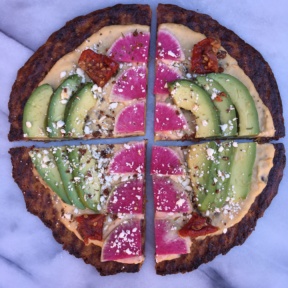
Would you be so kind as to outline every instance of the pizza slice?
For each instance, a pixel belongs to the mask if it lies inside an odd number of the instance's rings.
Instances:
[[[283,144],[257,144],[253,142],[238,143],[233,141],[225,141],[221,143],[208,142],[187,147],[170,147],[153,146],[152,153],[151,173],[153,180],[154,208],[155,212],[155,236],[156,272],[162,275],[193,270],[215,258],[219,254],[225,254],[234,246],[243,244],[255,227],[258,219],[262,216],[276,194],[282,177],[285,164],[285,152]]]
[[[207,15],[183,9],[174,5],[159,4],[157,10],[157,20],[158,28],[157,32],[154,92],[156,101],[154,125],[155,140],[166,140],[218,138],[255,138],[261,141],[269,139],[278,139],[285,136],[282,106],[277,84],[269,65],[255,49],[246,43],[233,32],[224,27]]]
[[[19,71],[12,89],[9,105],[10,114],[9,119],[11,126],[9,136],[9,141],[20,140],[54,140],[80,138],[108,138],[121,137],[145,134],[145,115],[146,103],[148,62],[150,35],[151,11],[149,5],[116,5],[116,6],[96,11],[68,22],[64,27],[52,34],[44,45],[40,47]]]
[[[53,235],[65,250],[95,267],[103,275],[109,275],[121,272],[138,272],[144,260],[145,218],[145,171],[146,143],[143,141],[124,144],[104,145],[87,145],[44,148],[26,147],[14,148],[10,150],[13,168],[13,177],[23,193],[28,211],[36,215],[53,231]]]

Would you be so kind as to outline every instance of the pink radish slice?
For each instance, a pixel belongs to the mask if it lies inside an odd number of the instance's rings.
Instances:
[[[185,56],[182,50],[179,42],[175,37],[175,36],[170,33],[166,30],[161,30],[161,28],[158,32],[157,39],[157,47],[156,58],[159,59],[172,60],[177,61],[181,61],[185,60]]]
[[[150,38],[150,34],[146,32],[139,32],[138,33],[136,29],[133,33],[129,33],[125,35],[123,35],[114,42],[106,54],[110,57],[115,61],[120,62],[131,62],[146,63],[148,59],[149,45]]]
[[[182,186],[178,184],[173,181],[168,177],[159,177],[153,176],[153,186],[154,200],[155,210],[161,212],[165,212],[170,213],[168,212],[191,213],[192,211],[192,205],[187,194]]]
[[[108,201],[107,210],[108,213],[117,214],[117,213],[138,214],[143,213],[143,180],[134,179],[126,182],[122,183],[116,187],[110,196]]]
[[[188,124],[184,116],[178,108],[173,105],[164,103],[157,102],[159,103],[156,103],[155,115],[154,128],[155,132],[164,131],[180,130],[187,129],[188,125]]]
[[[181,161],[178,154],[173,150],[171,148],[158,146],[154,146],[152,149],[152,153],[151,174],[154,175],[184,175],[184,172]]]
[[[147,83],[146,70],[146,66],[140,66],[138,67],[133,67],[126,70],[116,79],[116,83],[112,87],[112,92],[110,95],[110,101],[120,102],[124,101],[128,101],[136,99],[146,99],[146,89]]]
[[[155,237],[156,255],[161,255],[182,254],[186,254],[190,252],[190,243],[189,238],[186,239],[179,236],[177,232],[179,228],[173,222],[174,219],[155,219]]]
[[[167,83],[174,81],[181,78],[182,74],[180,70],[174,67],[166,65],[166,64],[159,62],[158,62],[156,66],[156,71],[154,87],[154,94],[161,95],[169,95],[169,91],[168,88]]]
[[[130,219],[124,221],[115,228],[108,236],[103,243],[101,259],[103,261],[114,261],[126,259],[142,255],[141,223],[141,219]]]
[[[145,146],[144,142],[139,142],[141,143],[136,143],[128,144],[124,145],[123,149],[122,149],[118,152],[116,154],[112,160],[109,167],[108,172],[112,174],[142,174],[144,173],[145,161]]]
[[[125,134],[129,134],[144,133],[145,125],[145,102],[137,102],[137,103],[129,105],[122,109],[116,117],[115,122],[114,132],[116,135]]]

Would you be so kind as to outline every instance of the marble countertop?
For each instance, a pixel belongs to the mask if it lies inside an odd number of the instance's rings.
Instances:
[[[9,95],[18,70],[41,44],[42,45],[51,33],[63,26],[65,22],[75,17],[98,9],[117,4],[119,0],[94,1],[84,0],[80,1],[68,0],[57,1],[23,0],[1,0],[0,35],[0,89],[3,101],[0,107],[0,151],[1,155],[0,192],[0,287],[102,287],[164,287],[168,288],[181,287],[223,287],[287,287],[288,279],[288,194],[285,188],[288,186],[288,181],[285,173],[277,195],[263,217],[258,221],[256,229],[242,246],[233,248],[226,256],[220,255],[213,261],[190,273],[162,277],[155,274],[154,265],[154,247],[152,220],[153,202],[148,200],[148,223],[146,247],[146,260],[140,272],[135,274],[121,274],[101,278],[95,268],[68,254],[54,239],[51,232],[38,218],[27,212],[21,191],[11,178],[11,165],[8,151],[10,147],[33,144],[21,142],[11,143],[6,139],[9,130],[8,117],[8,105]],[[259,50],[270,65],[276,77],[283,102],[284,114],[287,124],[288,86],[287,76],[288,58],[286,49],[288,45],[287,20],[288,4],[286,0],[271,1],[267,0],[248,1],[212,0],[192,1],[164,1],[207,14],[235,32],[247,42]],[[149,1],[154,13],[153,24],[155,28],[155,11],[158,1]],[[152,129],[147,132],[146,138],[150,138],[150,148],[152,143]],[[148,198],[152,196],[150,179],[148,179]],[[152,99],[152,88],[150,84],[148,96]],[[279,140],[287,146],[287,138]],[[129,3],[132,1],[122,1],[122,3]]]

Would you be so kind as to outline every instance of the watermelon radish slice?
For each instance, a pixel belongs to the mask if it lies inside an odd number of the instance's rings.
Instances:
[[[115,188],[109,197],[107,207],[107,212],[114,214],[120,213],[135,214],[143,214],[143,180],[134,179],[126,182],[122,183]]]
[[[142,142],[140,143],[136,143],[127,145],[124,145],[124,148],[117,152],[113,159],[112,160],[109,166],[108,171],[110,174],[142,174],[144,173],[145,161],[145,144],[146,143]]]
[[[107,52],[107,56],[111,57],[114,61],[119,62],[130,62],[147,63],[148,58],[150,35],[149,33],[139,32],[136,29],[133,33],[129,33],[118,38],[112,45]]]
[[[190,247],[191,241],[189,237],[184,238],[180,237],[177,232],[180,228],[173,219],[155,219],[155,237],[156,255],[186,254],[190,252]]]
[[[143,101],[129,105],[122,109],[116,117],[115,122],[114,132],[116,135],[123,134],[129,134],[129,135],[133,134],[144,133],[145,127],[145,102],[141,102]]]
[[[137,67],[132,67],[126,70],[116,79],[116,83],[112,87],[112,91],[109,97],[111,102],[119,102],[128,101],[136,99],[146,99],[146,89],[147,83],[146,70],[146,66],[139,66]]]
[[[167,85],[168,82],[171,82],[176,80],[182,78],[182,74],[180,70],[172,66],[169,66],[163,63],[159,62],[157,62],[156,67],[156,71],[154,87],[154,94],[161,95],[169,95],[169,91]]]
[[[105,240],[103,244],[102,250],[101,261],[117,261],[132,258],[138,256],[142,256],[142,252],[141,225],[141,219],[130,219],[124,221],[117,226],[108,236]]]
[[[158,31],[157,42],[157,47],[156,58],[158,59],[162,59],[176,61],[181,61],[185,60],[185,56],[182,50],[179,41],[175,38],[176,37],[166,30],[161,29]]]
[[[191,213],[192,211],[192,205],[190,200],[187,194],[182,186],[173,181],[168,177],[157,177],[153,176],[153,186],[154,200],[155,210],[161,212],[165,212],[170,213],[168,212]]]
[[[188,125],[188,124],[184,116],[180,110],[175,106],[168,103],[169,104],[165,103],[159,102],[157,103],[156,104],[155,115],[154,128],[155,132],[166,131],[187,129]]]
[[[154,146],[152,149],[152,156],[151,171],[151,175],[184,175],[184,170],[179,156],[176,151],[168,147]]]

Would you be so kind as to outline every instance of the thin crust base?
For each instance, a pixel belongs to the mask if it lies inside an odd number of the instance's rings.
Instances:
[[[39,217],[46,226],[52,230],[54,238],[63,246],[63,248],[76,257],[81,258],[85,261],[85,263],[93,265],[99,272],[103,276],[116,274],[122,272],[137,272],[140,270],[141,264],[125,264],[112,261],[104,262],[100,262],[101,252],[101,248],[95,245],[85,245],[83,241],[79,240],[75,234],[69,230],[61,223],[60,219],[61,215],[54,207],[53,200],[49,189],[43,186],[41,182],[37,179],[33,173],[33,165],[28,152],[32,149],[25,147],[11,148],[10,151],[13,168],[12,174],[16,183],[18,184],[23,194],[25,201],[27,210],[31,213]],[[142,235],[145,235],[144,227],[146,223],[142,222]],[[143,236],[142,244],[143,248],[142,249],[144,252],[144,238]]]
[[[225,254],[232,248],[238,245],[242,245],[255,228],[258,220],[264,213],[277,193],[279,184],[283,176],[283,172],[286,162],[284,144],[274,144],[275,150],[275,155],[273,161],[273,167],[269,174],[267,185],[260,195],[256,199],[245,216],[239,223],[228,229],[226,234],[208,237],[201,241],[193,240],[190,254],[182,255],[179,258],[168,261],[164,261],[156,264],[156,272],[161,275],[172,274],[182,272],[183,273],[197,269],[201,264],[206,263],[214,259],[218,254]]]

